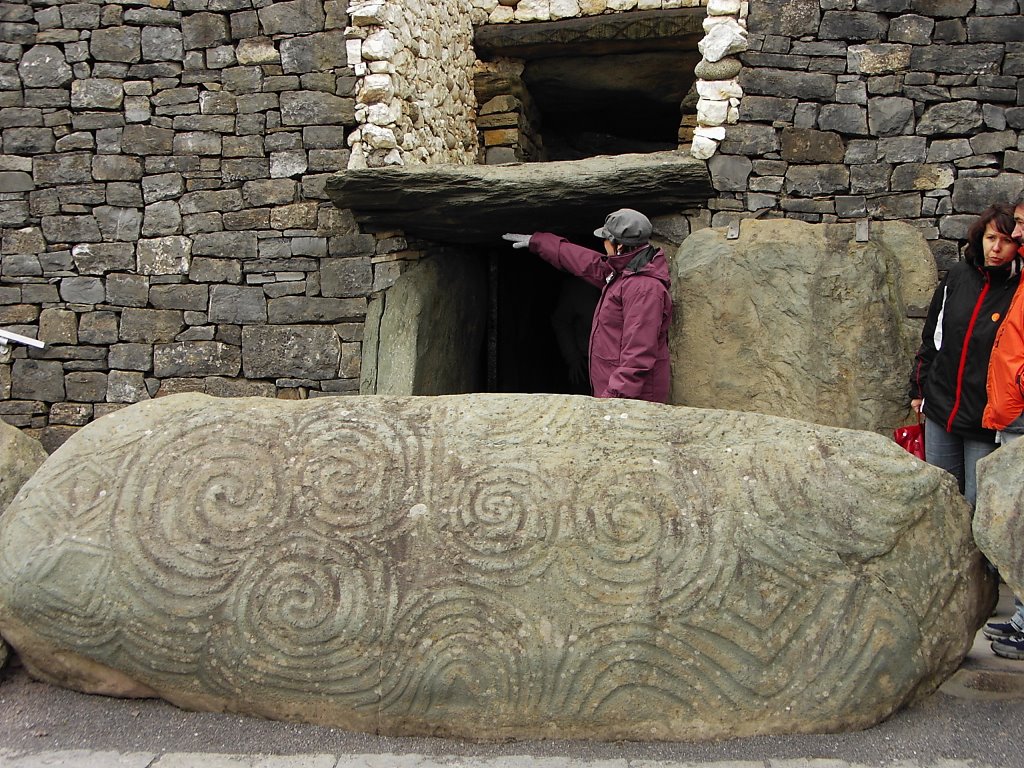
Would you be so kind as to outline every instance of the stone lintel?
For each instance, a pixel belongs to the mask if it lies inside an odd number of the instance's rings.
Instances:
[[[665,50],[693,50],[704,35],[702,24],[706,14],[704,7],[621,13],[536,23],[483,25],[475,29],[474,47],[479,57],[485,60],[501,57],[532,59],[554,56],[597,55]]]
[[[624,207],[636,208],[653,217],[706,203],[713,192],[706,164],[681,151],[591,157],[584,160],[496,165],[447,165],[388,167],[348,170],[329,178],[326,189],[336,207],[351,209],[363,220],[378,226],[401,229],[408,234],[437,242],[479,243],[496,241],[505,232],[555,231],[560,233],[591,232],[609,212]]]

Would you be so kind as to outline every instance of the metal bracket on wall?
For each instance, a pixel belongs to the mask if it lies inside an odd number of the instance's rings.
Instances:
[[[868,242],[869,238],[869,219],[861,219],[856,222],[855,237],[856,242]]]
[[[728,240],[734,240],[739,238],[741,218],[737,218],[729,223],[726,235]],[[758,218],[769,209],[767,208],[763,208],[756,211],[745,219],[748,220],[752,220]]]

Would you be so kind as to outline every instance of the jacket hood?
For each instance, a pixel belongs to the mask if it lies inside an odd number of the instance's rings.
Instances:
[[[649,262],[638,269],[635,273],[651,276],[663,282],[666,286],[670,286],[671,282],[667,259],[662,249],[656,248],[656,254]],[[632,248],[614,256],[608,257],[608,262],[617,273],[625,272],[628,265],[636,255],[648,247],[648,244]]]

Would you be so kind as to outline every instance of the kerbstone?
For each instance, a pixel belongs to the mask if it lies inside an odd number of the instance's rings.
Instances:
[[[904,387],[921,331],[906,319],[905,306],[926,306],[937,281],[934,259],[919,231],[902,223],[874,223],[869,243],[856,243],[852,225],[814,225],[793,221],[743,221],[738,240],[727,240],[721,228],[694,231],[684,242],[674,260],[673,295],[678,305],[686,308],[686,322],[676,324],[669,335],[674,367],[687,373],[673,378],[672,402],[684,405],[749,410],[778,415],[801,413],[801,418],[818,423],[890,433],[905,417]],[[822,326],[847,328],[849,332],[821,344],[804,337]],[[724,306],[757,307],[757,313],[719,311]],[[820,296],[841,296],[843,301],[821,301]],[[764,388],[765,376],[777,384]]]
[[[430,398],[323,398],[300,402],[178,394],[125,408],[78,431],[37,470],[6,515],[0,545],[0,628],[38,676],[81,689],[167,697],[180,706],[312,721],[379,734],[490,738],[709,739],[868,727],[932,691],[960,665],[987,607],[983,563],[970,537],[970,510],[947,473],[907,455],[887,437],[761,415],[563,396],[467,395]],[[68,626],[69,603],[86,619]]]

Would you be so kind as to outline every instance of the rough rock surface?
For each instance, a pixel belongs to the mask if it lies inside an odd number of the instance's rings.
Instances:
[[[483,385],[478,367],[467,364],[465,351],[482,347],[485,330],[487,283],[486,266],[482,259],[458,257],[442,253],[421,262],[402,274],[386,296],[376,299],[382,307],[371,307],[370,314],[381,311],[378,323],[369,323],[364,340],[361,374],[368,391],[392,395],[457,393],[477,390]]]
[[[978,546],[996,568],[1015,595],[1024,596],[1024,473],[1021,468],[1024,457],[1024,441],[1017,440],[1001,447],[978,464],[978,495],[973,523],[974,535]]]
[[[38,441],[30,437],[17,428],[0,421],[0,517],[21,487],[47,458],[47,452]],[[9,653],[8,648],[0,638],[0,669],[6,663]]]
[[[673,259],[673,291],[677,309],[670,341],[673,365],[672,402],[688,406],[742,410],[791,417],[826,425],[888,433],[907,418],[906,382],[920,338],[920,321],[907,320],[908,308],[926,307],[937,281],[935,262],[920,232],[901,222],[872,222],[869,241],[857,243],[853,224],[814,225],[792,220],[743,221],[738,239],[728,240],[726,228],[699,230],[686,239]]]
[[[580,229],[590,232],[611,211],[624,206],[635,207],[653,217],[706,201],[711,189],[706,164],[680,151],[586,158],[586,160],[498,165],[422,165],[348,170],[331,177],[325,186],[333,202],[340,208],[352,208],[360,217],[385,228],[398,227],[413,235],[438,242],[495,243],[504,232]]]
[[[947,474],[915,459],[878,435],[759,415],[570,396],[479,395],[426,398],[319,398],[305,402],[180,395],[133,405],[85,427],[50,457],[0,522],[0,629],[36,676],[75,687],[125,695],[158,695],[187,708],[237,711],[389,734],[455,735],[470,738],[543,737],[697,739],[753,734],[846,730],[869,726],[937,686],[958,667],[980,622],[982,567],[970,533],[970,511]]]

